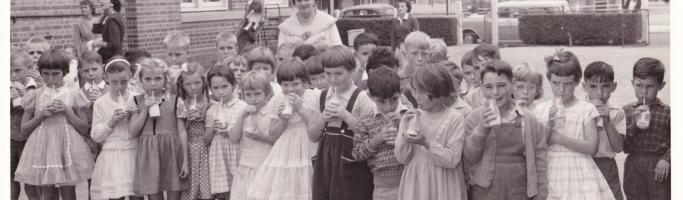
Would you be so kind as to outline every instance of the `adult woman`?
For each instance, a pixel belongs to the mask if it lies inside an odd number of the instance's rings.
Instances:
[[[412,17],[410,14],[412,7],[410,1],[404,0],[400,0],[397,5],[398,5],[397,12],[397,17],[395,22],[394,27],[395,40],[393,44],[393,49],[396,49],[404,40],[407,35],[412,32],[419,30],[419,24],[416,18]]]
[[[121,8],[121,4],[120,0],[101,0],[101,8],[104,12],[98,24],[94,24],[92,31],[94,33],[102,34],[103,41],[93,41],[93,48],[100,48],[98,51],[102,58],[103,62],[107,62],[112,57],[116,55],[122,55],[122,50],[123,40],[125,33],[125,26],[122,21],[121,17],[118,13]]]
[[[278,46],[286,42],[291,42],[304,41],[305,44],[310,44],[319,47],[341,45],[342,43],[338,30],[335,23],[336,19],[326,13],[317,10],[315,0],[292,0],[292,2],[296,7],[298,12],[288,18],[278,26],[279,30],[280,30],[278,38]]]
[[[93,26],[93,15],[96,15],[95,10],[96,8],[93,2],[89,0],[81,0],[79,4],[82,15],[77,21],[74,25],[74,34],[75,32],[74,41],[74,49],[76,54],[75,56],[79,58],[83,51],[92,50],[92,46],[87,43],[96,39],[96,35],[92,32]]]

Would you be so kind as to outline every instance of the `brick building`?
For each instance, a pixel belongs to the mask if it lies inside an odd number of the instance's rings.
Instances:
[[[163,56],[163,46],[162,41],[165,34],[172,30],[182,30],[190,35],[192,43],[191,48],[191,61],[198,61],[204,64],[208,64],[210,58],[215,56],[215,46],[214,39],[221,31],[228,30],[236,33],[245,11],[244,10],[247,0],[122,0],[122,12],[126,25],[126,36],[124,40],[124,49],[144,49],[156,56]],[[39,35],[48,38],[54,48],[65,48],[73,45],[74,30],[72,26],[80,16],[79,0],[11,0],[11,16],[14,20],[11,26],[11,46],[23,48],[25,42],[30,36]],[[266,5],[269,18],[264,35],[268,46],[272,48],[277,44],[277,24],[289,15],[295,8],[289,6],[288,0],[266,0]],[[98,5],[98,0],[93,0]],[[278,16],[278,6],[280,11]]]

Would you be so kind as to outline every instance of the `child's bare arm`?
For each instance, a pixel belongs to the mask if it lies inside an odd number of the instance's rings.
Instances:
[[[624,140],[624,136],[616,129],[617,124],[609,119],[609,117],[608,117],[603,120],[605,130],[607,134],[608,139],[610,146],[614,152],[618,153],[622,151],[623,149]]]
[[[243,127],[244,121],[248,114],[245,110],[244,112],[240,113],[240,116],[238,116],[235,125],[230,128],[228,132],[229,140],[234,143],[236,144],[240,142],[243,132]]]
[[[325,124],[325,121],[321,113],[308,109],[303,109],[300,113],[302,117],[306,123],[308,131],[308,136],[310,141],[315,142],[316,142],[320,141]]]
[[[182,150],[183,162],[185,166],[189,161],[188,156],[188,137],[185,120],[178,117],[177,122],[177,127]]]
[[[43,112],[38,114],[34,116],[34,110],[32,109],[28,109],[26,110],[25,110],[22,116],[21,125],[21,131],[23,135],[30,135],[37,126],[46,118],[46,114]],[[49,112],[50,111],[46,111],[44,112]]]
[[[142,109],[138,109],[138,112],[133,112],[132,116],[131,117],[129,128],[129,133],[134,137],[136,137],[140,135],[142,131],[145,122],[148,115],[148,109],[144,108]]]
[[[64,112],[67,120],[74,128],[78,132],[82,135],[86,136],[89,135],[88,130],[90,126],[87,121],[87,113],[85,109],[86,108],[80,108],[72,109],[67,107]]]
[[[277,117],[280,119],[272,119],[270,125],[269,132],[268,134],[273,141],[277,140],[282,134],[286,128],[288,123],[289,119],[285,119],[281,117]]]
[[[596,122],[595,118],[585,123],[583,128],[584,134],[584,139],[579,139],[571,138],[561,134],[557,133],[552,133],[550,137],[552,141],[560,144],[573,151],[585,154],[592,155],[596,152],[598,143]]]

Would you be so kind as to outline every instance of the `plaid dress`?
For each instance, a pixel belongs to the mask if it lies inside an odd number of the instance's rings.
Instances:
[[[213,139],[209,149],[210,173],[210,177],[211,193],[215,194],[229,192],[231,191],[231,184],[233,180],[233,173],[236,172],[238,156],[238,145],[231,142],[227,136],[216,134]],[[237,120],[237,117],[248,105],[244,102],[236,98],[234,98],[221,107],[220,104],[213,105],[208,109],[206,117],[206,127],[212,127],[214,119],[227,120],[230,126],[234,125]]]

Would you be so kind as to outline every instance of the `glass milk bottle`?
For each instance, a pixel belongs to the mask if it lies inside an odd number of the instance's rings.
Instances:
[[[493,126],[498,126],[502,124],[502,120],[499,109],[498,107],[495,99],[488,99],[488,104],[491,110],[495,116],[496,117],[491,124]]]
[[[417,125],[418,119],[420,115],[420,111],[419,108],[416,112],[414,117],[408,121],[406,132],[407,135],[411,137],[417,137],[419,133],[419,126]]]
[[[289,101],[289,97],[288,99],[285,95],[284,106],[284,110],[282,111],[282,115],[286,118],[290,118],[292,116],[293,112],[292,102]]]
[[[341,98],[338,89],[338,87],[333,87],[332,90],[331,98],[329,102],[328,106],[336,107],[339,111],[340,110],[344,108],[340,108],[341,104]],[[328,126],[335,127],[341,127],[342,122],[340,119],[336,119],[333,121],[328,123]]]
[[[20,107],[22,103],[22,98],[23,97],[19,96],[13,99],[12,98],[12,103],[13,107]],[[18,92],[19,89],[25,87],[22,84],[17,81],[14,81],[12,84],[11,88],[15,88]]]
[[[151,107],[150,105],[149,112],[149,116],[154,119],[160,117],[160,110],[159,103],[161,102],[155,102]],[[149,98],[154,98],[156,99],[155,93],[156,92],[152,91],[152,96]]]
[[[640,129],[648,129],[650,124],[650,119],[651,115],[649,106],[646,104],[646,100],[647,99],[643,98],[642,103],[642,105],[638,106],[637,111],[639,112],[636,125]]]
[[[596,127],[599,129],[597,130],[602,130],[604,128],[604,124],[602,116],[601,116],[597,118]],[[590,102],[591,103],[597,107],[604,106],[604,102],[603,104],[602,100],[595,98],[597,99],[591,99]]]
[[[551,119],[552,127],[554,131],[559,132],[563,130],[566,118],[565,117],[565,110],[562,99],[561,97],[556,97],[553,102],[553,104],[557,109],[557,111],[553,116],[552,112],[549,119]]]

